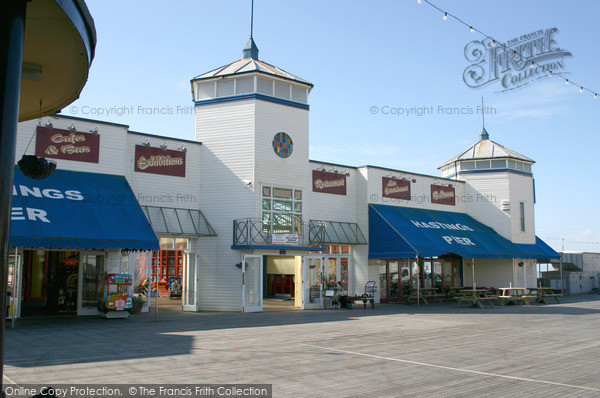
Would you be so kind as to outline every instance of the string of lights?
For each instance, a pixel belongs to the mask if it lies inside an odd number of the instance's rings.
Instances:
[[[417,0],[417,4],[426,4],[433,8],[442,14],[442,19],[447,21],[450,17],[469,29],[471,33],[477,32],[491,41],[491,46],[493,47],[497,45],[508,53],[512,52],[515,59],[520,59],[529,63],[531,68],[539,67],[543,66],[535,62],[533,58],[527,58],[517,51],[507,46],[481,30],[463,20],[457,16],[440,8],[428,0]],[[594,99],[598,99],[598,93],[600,90],[593,90],[587,87],[566,78],[559,73],[553,73],[550,69],[548,72],[548,77],[557,77],[563,79],[566,85],[571,85],[574,87],[579,87],[580,94],[586,91],[592,94]]]
[[[593,242],[595,241],[584,241],[568,240],[563,238],[547,237],[546,240],[564,240],[565,243],[570,243],[585,244],[600,245],[600,243],[599,241]]]

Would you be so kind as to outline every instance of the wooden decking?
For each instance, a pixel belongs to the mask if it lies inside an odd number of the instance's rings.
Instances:
[[[597,337],[600,329],[600,296],[587,295],[578,299],[565,297],[559,305],[499,306],[484,309],[457,308],[455,302],[423,306],[395,304],[379,305],[374,309],[272,312],[252,314],[184,313],[174,310],[159,312],[157,323],[152,313],[136,315],[127,320],[75,319],[31,320],[18,322],[16,328],[7,330],[5,376],[18,383],[193,383],[273,383],[274,397],[474,397],[492,395],[502,397],[600,397],[600,342]]]

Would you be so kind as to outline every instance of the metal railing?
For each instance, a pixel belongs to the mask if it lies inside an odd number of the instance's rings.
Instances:
[[[307,224],[300,222],[295,222],[294,225],[286,226],[280,226],[269,223],[264,223],[262,220],[254,218],[233,220],[233,245],[237,246],[256,245],[272,245],[301,246],[305,247],[312,246],[320,246],[322,242],[319,239],[324,235],[317,230],[313,231],[311,226],[311,231],[306,230]],[[288,243],[281,243],[281,238],[288,238]],[[322,228],[318,225],[315,229]]]

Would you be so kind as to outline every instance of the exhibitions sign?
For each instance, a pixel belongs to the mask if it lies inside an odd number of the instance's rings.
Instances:
[[[455,206],[455,189],[452,187],[437,185],[431,185],[431,203],[438,204],[450,205]]]
[[[346,182],[347,178],[345,174],[341,174],[335,173],[316,170],[312,170],[312,180],[313,192],[327,193],[331,194],[342,195],[346,195]]]
[[[36,156],[41,157],[60,159],[77,161],[95,163],[99,163],[99,143],[100,137],[98,135],[67,130],[56,129],[54,128],[50,129],[39,125],[36,132]]]
[[[153,148],[140,145],[136,145],[135,152],[135,171],[156,174],[185,177],[185,173],[186,153],[181,151],[171,150],[160,148]]]
[[[411,192],[410,181],[397,179],[396,178],[382,177],[382,197],[398,199],[405,200],[410,200]]]

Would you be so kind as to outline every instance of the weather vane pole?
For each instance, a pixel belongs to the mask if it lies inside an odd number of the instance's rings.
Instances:
[[[485,125],[484,110],[484,101],[483,97],[481,97],[482,105],[481,109],[482,115],[482,125],[483,129],[485,129]]]
[[[250,37],[252,40],[253,36],[253,8],[254,0],[252,0],[251,3],[251,32]]]

